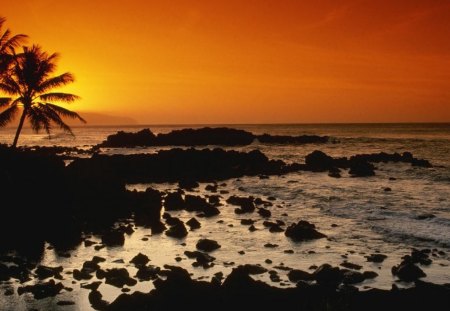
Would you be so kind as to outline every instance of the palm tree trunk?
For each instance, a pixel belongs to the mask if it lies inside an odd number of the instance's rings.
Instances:
[[[16,148],[19,137],[23,126],[26,115],[26,110],[25,107],[21,116],[20,120],[15,136],[14,141],[12,145],[12,148]]]

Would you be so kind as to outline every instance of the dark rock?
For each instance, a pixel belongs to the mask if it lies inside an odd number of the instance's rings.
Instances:
[[[375,253],[377,254],[372,254],[368,256],[365,256],[368,262],[381,263],[387,258],[387,256],[383,254]]]
[[[212,266],[215,259],[215,258],[205,253],[198,251],[192,251],[194,252],[189,251],[185,251],[184,253],[187,257],[192,259],[196,259],[196,262],[192,265],[197,266],[201,266],[206,269]]]
[[[102,294],[97,290],[93,290],[89,293],[88,298],[88,299],[93,309],[94,308],[96,310],[106,310],[109,304],[104,300],[102,298]]]
[[[106,245],[107,246],[123,246],[125,241],[124,234],[123,232],[116,230],[111,230],[102,236],[102,244]]]
[[[95,244],[97,244],[96,242],[89,240],[85,240],[84,243],[85,247],[89,247]]]
[[[61,274],[62,270],[63,272],[63,268],[62,266],[56,267],[51,267],[47,266],[39,265],[36,270],[35,273],[40,280],[43,280],[48,278],[53,277],[57,278],[62,279]]]
[[[200,222],[194,217],[192,218],[188,221],[186,223],[190,228],[192,230],[199,229],[201,226]]]
[[[306,156],[305,159],[305,163],[308,168],[313,171],[318,172],[323,172],[328,170],[332,170],[334,167],[334,162],[333,158],[327,155],[321,151],[316,150]]]
[[[166,230],[167,228],[161,221],[157,221],[157,222],[152,223],[151,227],[150,225],[152,235],[153,234],[160,234]]]
[[[208,203],[218,206],[218,205],[222,205],[220,203],[220,200],[221,196],[217,195],[209,195],[208,198]]]
[[[337,267],[332,267],[332,266],[328,264],[324,264],[320,266],[313,272],[313,276],[317,283],[328,286],[336,287],[337,286],[342,282],[344,276],[343,275],[342,271]]]
[[[18,294],[21,295],[24,293],[32,293],[35,299],[44,299],[44,298],[56,296],[64,287],[62,283],[55,283],[54,279],[47,282],[34,285],[28,285],[23,287],[19,287],[18,290]]]
[[[254,198],[252,197],[245,197],[231,196],[225,201],[230,204],[239,206],[240,208],[235,210],[236,214],[248,213],[252,213],[255,209]]]
[[[347,285],[351,284],[355,284],[363,282],[365,279],[364,274],[356,271],[348,270],[343,272],[343,278],[342,282]]]
[[[99,263],[105,262],[106,260],[105,258],[98,256],[93,256],[92,261],[93,262],[98,264]]]
[[[157,278],[157,274],[160,272],[160,268],[155,266],[140,266],[137,272],[136,277],[141,281],[145,281],[154,280]]]
[[[300,221],[296,224],[293,224],[286,229],[285,234],[288,238],[289,237],[295,241],[304,241],[316,239],[324,238],[327,236],[315,230],[315,225],[310,223],[306,221]]]
[[[184,200],[180,192],[172,192],[167,194],[164,200],[164,206],[166,211],[169,211],[180,210],[184,209]]]
[[[180,189],[182,189],[191,190],[199,187],[199,183],[195,181],[185,179],[187,180],[184,180],[180,181],[178,185]]]
[[[209,252],[213,251],[221,247],[221,245],[216,241],[208,239],[201,239],[197,242],[196,247],[196,248],[202,251]]]
[[[215,192],[213,193],[217,192],[218,185],[216,184],[212,185],[207,185],[205,188],[206,191]]]
[[[432,262],[433,261],[429,258],[430,250],[426,249],[425,250],[421,250],[413,249],[411,253],[411,256],[407,257],[403,257],[403,259],[408,260],[410,259],[413,263],[418,263],[422,265],[430,265]]]
[[[227,128],[217,128],[203,127],[205,128],[175,130],[166,134],[158,134],[156,141],[156,145],[161,146],[173,145],[174,146],[201,146],[212,145],[235,146],[247,145],[251,144],[254,139],[253,134],[242,130]]]
[[[83,284],[82,283],[81,288],[92,290],[97,290],[102,283],[101,281],[94,281],[94,282],[87,284]]]
[[[353,177],[365,177],[374,176],[375,174],[375,168],[371,163],[361,160],[353,160],[351,159],[350,163],[350,167],[349,174]]]
[[[130,262],[130,263],[134,264],[138,268],[146,265],[150,260],[147,256],[141,253],[139,253],[139,254],[132,258]]]
[[[283,262],[282,264],[281,262],[280,265],[276,266],[274,266],[274,269],[276,269],[284,271],[289,271],[294,270],[290,267],[284,266]]]
[[[241,224],[244,225],[252,225],[256,222],[254,220],[250,219],[241,219]]]
[[[94,272],[101,268],[100,267],[97,262],[91,261],[87,261],[83,263],[83,266],[81,270],[82,273],[86,273],[89,274]]]
[[[288,272],[288,277],[290,281],[296,283],[299,281],[309,281],[314,279],[312,274],[309,273],[304,271],[300,270],[293,269]]]
[[[259,208],[258,210],[258,214],[262,216],[263,217],[271,217],[271,212],[267,209],[263,208]]]
[[[279,226],[281,225],[277,224],[274,224],[276,225],[273,225],[269,227],[269,231],[272,233],[280,232],[284,232],[284,229]]]
[[[412,166],[428,168],[432,167],[432,165],[428,160],[420,159],[413,159],[411,160],[411,164]]]
[[[273,233],[278,232],[284,232],[284,230],[285,229],[281,228],[280,223],[276,223],[269,221],[264,221],[263,224],[264,226],[269,228],[269,231]]]
[[[215,207],[211,204],[206,201],[206,199],[199,196],[190,195],[186,195],[185,198],[185,209],[188,211],[194,211],[201,212],[207,217],[211,217],[220,214],[220,211]]]
[[[426,277],[426,274],[417,266],[411,261],[409,260],[403,260],[399,265],[395,266],[393,266],[391,270],[393,275],[397,276],[400,280],[408,282],[412,282],[418,280],[419,278]]]
[[[83,269],[82,270],[74,269],[73,271],[73,275],[74,279],[79,280],[77,281],[84,280],[90,280],[93,276],[87,271]]]
[[[253,225],[251,225],[248,230],[251,232],[253,232],[257,230],[259,230]]]
[[[165,232],[167,236],[173,237],[176,238],[182,238],[186,236],[187,236],[188,232],[186,228],[183,223],[178,223]]]
[[[116,287],[121,288],[126,285],[128,286],[132,286],[136,285],[137,281],[129,276],[129,275],[128,271],[124,268],[114,268],[112,269],[108,269],[106,270],[104,275],[105,281],[105,283]]]
[[[98,245],[94,246],[94,248],[97,252],[98,251],[106,247],[106,245],[101,244],[103,245]]]
[[[268,270],[262,266],[249,264],[244,264],[246,265],[241,266],[244,271],[248,274],[253,275],[266,273]]]
[[[361,270],[363,266],[355,264],[350,262],[344,261],[344,262],[340,264],[340,266],[351,269],[356,270]]]
[[[133,226],[130,224],[126,226],[121,226],[119,230],[120,230],[126,234],[128,235],[132,235],[135,232]]]
[[[275,248],[279,246],[280,245],[269,243],[264,244],[264,247],[267,248]]]
[[[377,277],[378,277],[378,273],[377,273],[373,271],[364,271],[363,274],[364,278],[367,279],[373,279]]]
[[[64,306],[75,305],[75,302],[73,301],[63,300],[61,300],[56,303],[56,304],[60,306]]]
[[[5,264],[0,263],[0,282],[3,281],[8,281],[10,279],[10,275],[9,271],[8,266],[4,265]]]
[[[106,140],[99,147],[114,147],[112,148],[121,147],[126,147],[149,146],[153,146],[156,142],[156,136],[148,129],[144,129],[140,131],[135,133],[129,133],[122,131],[120,131],[115,134],[109,135]]]

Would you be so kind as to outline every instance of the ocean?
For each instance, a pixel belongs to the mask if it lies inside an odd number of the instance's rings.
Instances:
[[[439,284],[450,283],[450,124],[322,124],[284,125],[217,125],[247,130],[255,134],[290,135],[314,134],[330,136],[332,142],[325,144],[287,145],[271,145],[255,142],[248,146],[227,149],[246,151],[259,149],[271,159],[280,159],[289,163],[303,163],[306,155],[315,150],[320,150],[333,157],[350,156],[358,154],[385,152],[389,153],[410,151],[416,158],[428,159],[432,164],[432,168],[413,167],[405,163],[377,163],[376,177],[352,178],[346,173],[339,179],[329,177],[326,173],[299,172],[265,179],[250,177],[228,180],[220,189],[240,196],[275,197],[274,205],[271,209],[273,219],[279,219],[289,224],[303,219],[315,224],[318,230],[326,234],[329,238],[303,243],[295,243],[286,238],[283,233],[271,233],[262,226],[263,219],[257,215],[242,217],[234,213],[234,208],[224,203],[228,195],[223,195],[221,213],[217,218],[201,219],[202,227],[192,232],[182,241],[169,238],[164,235],[152,236],[149,229],[139,228],[127,239],[124,247],[94,251],[81,245],[70,259],[61,258],[51,250],[46,251],[42,263],[53,266],[62,264],[65,269],[80,268],[83,262],[97,255],[109,258],[109,267],[118,266],[111,260],[122,259],[126,263],[139,252],[148,255],[153,265],[173,264],[186,268],[197,278],[208,280],[214,273],[223,272],[226,276],[234,265],[247,263],[258,264],[278,271],[282,281],[274,284],[266,273],[256,277],[275,286],[295,286],[286,277],[286,267],[307,270],[313,265],[327,263],[338,265],[345,261],[363,266],[365,270],[375,271],[380,275],[359,285],[360,289],[373,288],[390,289],[394,283],[400,286],[410,286],[395,280],[389,270],[414,248],[441,251],[443,255],[433,258],[433,265],[422,267],[427,275],[424,280]],[[133,133],[146,127],[156,134],[169,132],[175,129],[204,127],[204,125],[143,125],[137,126],[74,127],[75,138],[57,132],[50,141],[45,134],[36,135],[26,129],[20,138],[19,145],[57,145],[87,148],[102,142],[107,136],[121,130]],[[194,250],[196,241],[206,237],[217,241],[223,246],[212,254],[217,259],[212,269],[193,268],[190,260],[183,256],[184,250]],[[64,293],[67,299],[77,300],[74,310],[89,310],[88,291],[75,286],[73,292]],[[110,154],[153,153],[163,148],[104,148],[101,153]],[[145,190],[148,186],[164,191],[177,189],[177,184],[129,184],[128,189]],[[112,301],[121,291],[104,283],[100,288],[106,300]],[[365,256],[378,252],[389,256],[382,264],[368,263]],[[15,129],[0,129],[0,143],[11,143]],[[258,231],[250,232],[247,227],[240,224],[240,219],[252,217]],[[151,282],[141,282],[131,289],[147,292],[153,287]],[[193,217],[192,213],[182,211],[171,213],[184,221]],[[0,304],[11,307],[18,299],[1,297]],[[26,309],[34,304],[21,297],[18,305]],[[205,196],[206,183],[194,192]],[[42,308],[51,302],[42,301],[34,305]],[[275,244],[274,248],[263,247],[268,243]],[[132,276],[134,267],[126,265]],[[183,259],[176,263],[175,256]],[[274,263],[268,264],[265,259],[269,259]]]

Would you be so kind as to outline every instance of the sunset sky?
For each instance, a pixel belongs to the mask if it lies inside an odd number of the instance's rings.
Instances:
[[[81,113],[92,112],[129,117],[145,124],[204,123],[272,123],[363,122],[450,122],[450,0],[374,0],[322,1],[276,0],[201,0],[178,0],[166,1],[146,0],[110,1],[90,0],[0,0],[0,15],[7,18],[6,26],[16,33],[24,33],[30,36],[29,43],[38,43],[47,51],[61,53],[59,70],[73,72],[78,80],[68,90],[83,97],[70,107]]]

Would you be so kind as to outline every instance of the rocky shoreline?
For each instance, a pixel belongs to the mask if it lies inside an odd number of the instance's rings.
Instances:
[[[70,256],[70,250],[81,243],[96,250],[124,245],[126,235],[132,235],[138,225],[150,228],[153,235],[163,234],[179,240],[203,225],[200,219],[220,216],[223,201],[233,207],[235,215],[249,215],[240,222],[251,231],[256,229],[250,215],[255,213],[264,219],[264,228],[270,232],[284,232],[286,238],[298,243],[308,240],[327,238],[314,225],[305,220],[292,219],[290,224],[271,217],[272,198],[267,199],[230,195],[220,187],[227,179],[258,175],[261,179],[300,171],[327,172],[332,177],[339,177],[347,169],[349,175],[356,177],[369,177],[375,175],[376,167],[371,163],[388,162],[401,162],[426,168],[432,166],[428,161],[415,158],[411,153],[358,155],[348,158],[333,158],[320,151],[315,151],[306,156],[305,163],[287,163],[268,159],[261,151],[239,152],[220,149],[173,149],[152,154],[110,156],[95,154],[89,158],[78,158],[65,165],[62,157],[55,154],[65,151],[60,149],[42,151],[14,150],[2,147],[0,169],[3,177],[0,188],[5,202],[15,202],[13,209],[5,209],[0,226],[1,252],[7,254],[0,258],[0,281],[6,282],[14,278],[24,283],[34,278],[41,281],[36,285],[21,286],[17,290],[18,294],[31,293],[37,300],[71,290],[57,281],[63,277],[63,267],[49,267],[38,264],[46,242],[61,256]],[[325,263],[309,272],[287,267],[289,279],[297,287],[284,289],[273,287],[251,278],[251,274],[270,273],[270,280],[277,280],[277,271],[250,264],[237,267],[222,281],[223,275],[217,275],[209,282],[193,280],[186,271],[179,267],[170,266],[158,267],[149,264],[145,255],[138,254],[131,263],[139,270],[134,277],[125,269],[102,269],[101,265],[107,259],[95,256],[78,269],[67,271],[75,281],[83,281],[84,286],[90,290],[89,299],[93,308],[100,310],[119,310],[172,309],[182,307],[203,310],[218,302],[223,310],[243,306],[267,310],[277,307],[299,306],[310,310],[358,310],[362,307],[375,309],[386,304],[416,311],[427,305],[448,302],[449,286],[430,284],[419,280],[426,275],[419,266],[432,264],[431,256],[442,256],[434,250],[415,250],[392,269],[392,274],[404,282],[415,282],[415,288],[404,289],[360,291],[353,285],[378,276],[374,271],[359,271],[358,265],[346,262],[339,268]],[[131,286],[142,280],[154,280],[155,289],[147,294],[123,294],[110,304],[103,300],[98,288],[101,282],[120,288]],[[219,241],[204,239],[198,241],[195,251],[185,251],[184,255],[193,260],[193,266],[207,269],[213,266],[215,258],[209,253],[221,247]],[[149,188],[143,192],[126,190],[126,183],[178,182],[178,191],[164,192]],[[187,193],[198,186],[200,182],[208,182],[206,189],[210,194],[203,196]],[[184,222],[170,213],[181,210],[195,214],[189,221]],[[367,261],[382,262],[384,254],[376,253],[369,255]],[[17,227],[23,228],[24,235],[13,235]],[[88,238],[93,235],[98,236],[101,242],[93,242]],[[265,247],[277,247],[269,243]],[[18,255],[9,255],[13,250]],[[163,208],[167,211],[161,216]]]
[[[247,131],[237,129],[216,127],[216,128],[205,127],[197,129],[189,129],[174,130],[168,133],[156,135],[148,129],[144,129],[134,133],[119,131],[118,133],[108,136],[106,140],[97,146],[99,148],[103,147],[124,148],[159,146],[204,146],[208,145],[231,146],[243,146],[252,144],[255,139],[261,143],[268,144],[321,144],[330,142],[329,136],[305,135],[295,136],[271,135],[267,134],[257,135]]]

